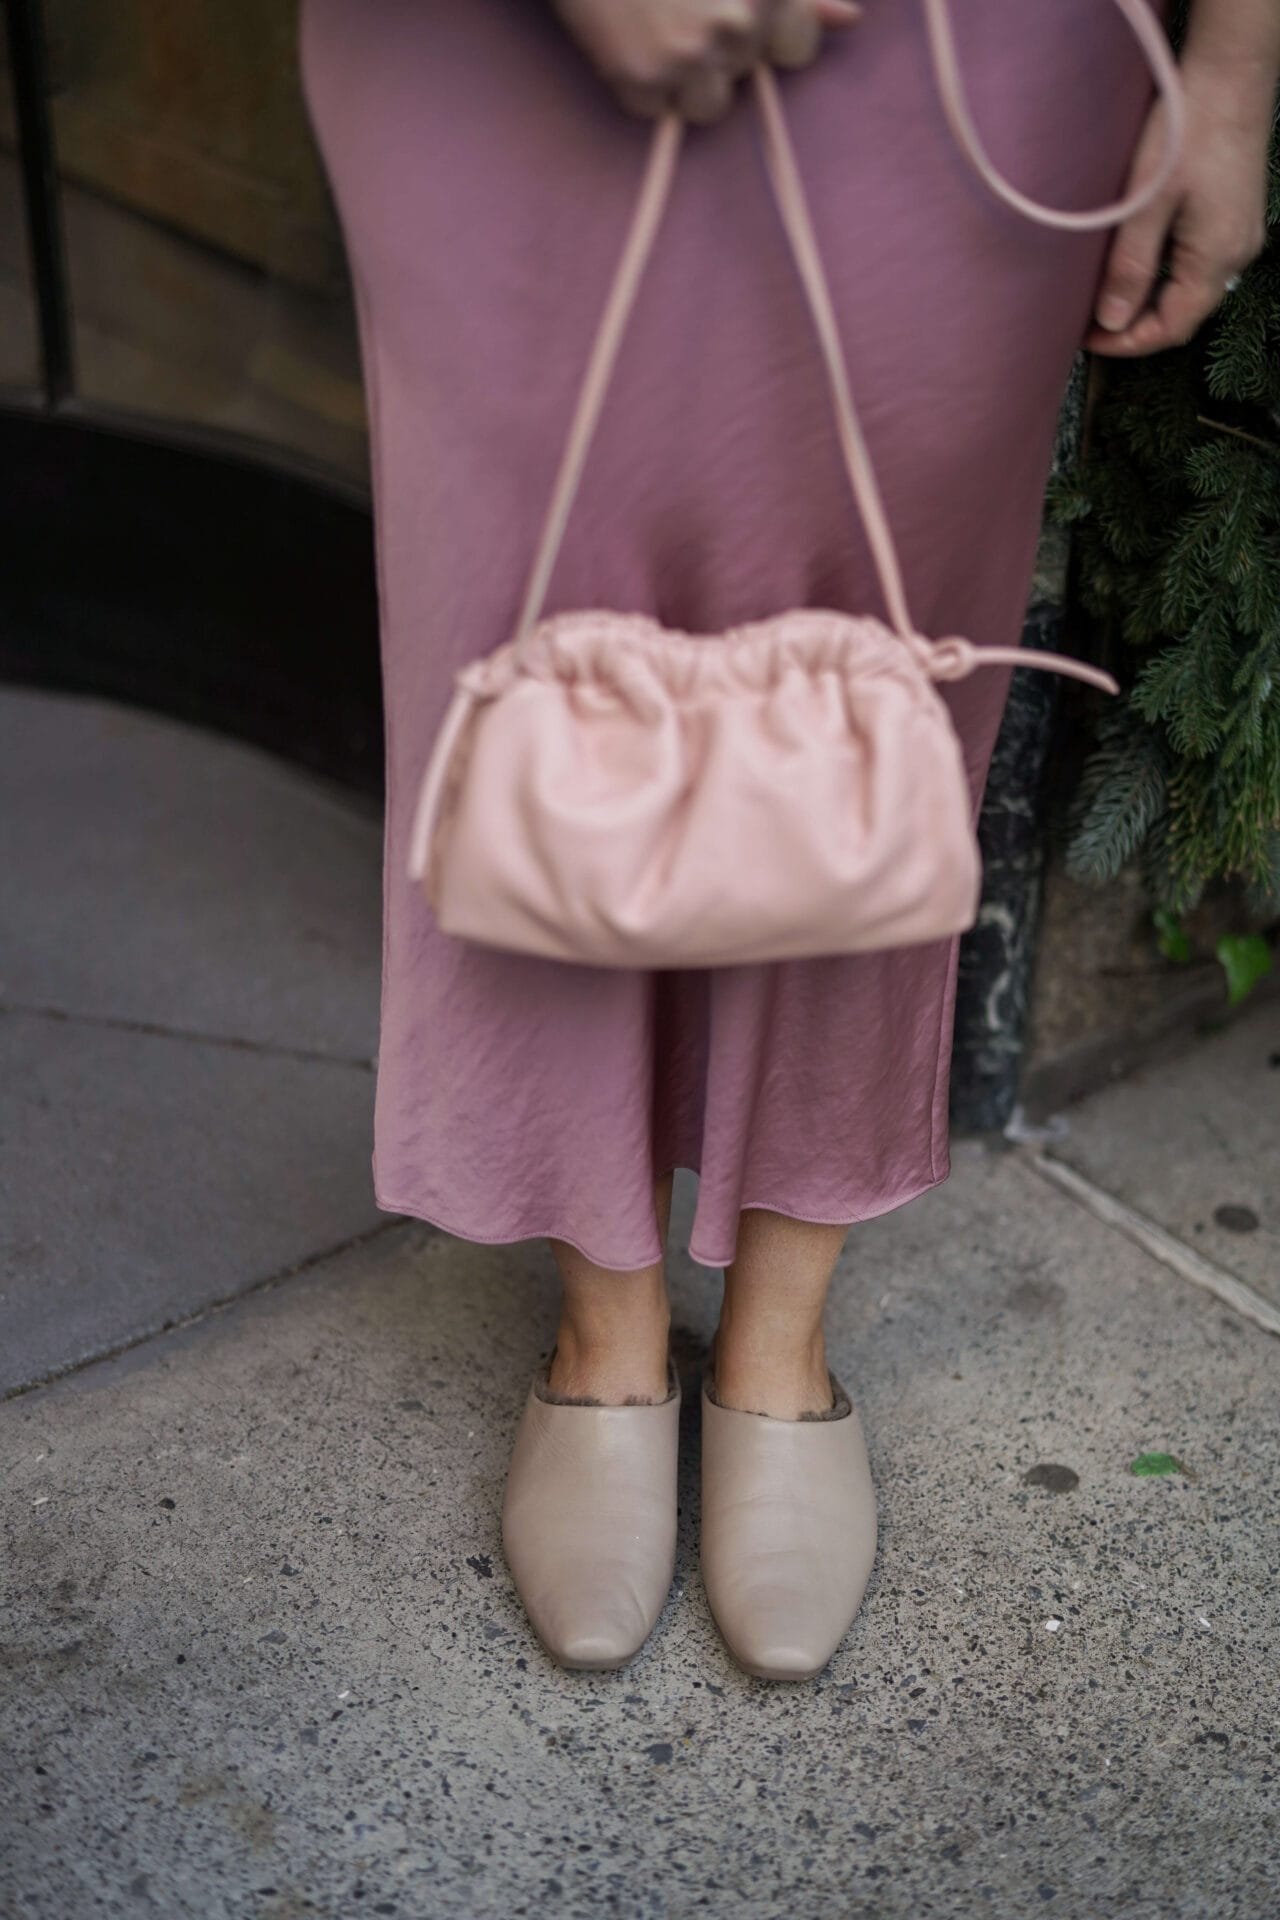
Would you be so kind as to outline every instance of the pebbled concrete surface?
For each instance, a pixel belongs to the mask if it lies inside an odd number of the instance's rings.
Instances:
[[[544,1249],[475,1247],[376,1212],[369,1189],[369,1044],[377,1002],[376,832],[325,795],[246,750],[88,703],[0,693],[0,771],[25,811],[5,816],[0,1099],[5,1165],[0,1367],[17,1392],[0,1406],[0,1913],[4,1920],[250,1920],[729,1915],[755,1920],[1269,1920],[1280,1908],[1274,1649],[1280,1641],[1280,1346],[1039,1177],[1022,1152],[958,1141],[949,1184],[852,1233],[828,1314],[831,1361],[863,1411],[880,1498],[882,1548],[863,1610],[826,1672],[799,1687],[752,1680],[733,1665],[706,1610],[697,1569],[698,1373],[715,1320],[719,1284],[687,1260],[690,1185],[678,1194],[672,1293],[685,1397],[678,1577],[650,1643],[618,1674],[563,1674],[530,1632],[501,1555],[498,1512],[511,1441],[531,1373],[553,1338],[556,1288]],[[1053,1150],[1261,1288],[1273,1285],[1275,1100],[1268,1011],[1261,1004],[1222,1037],[1071,1110],[1072,1133]],[[1206,1221],[1223,1202],[1258,1214],[1248,1229]],[[1149,1454],[1170,1456],[1163,1475],[1131,1471]]]
[[[381,824],[355,802],[256,748],[107,702],[0,687],[0,870],[3,886],[0,986],[7,1004],[310,1053],[368,1064],[376,1052],[381,893]]]
[[[363,1249],[0,1409],[8,1655],[6,1910],[27,1920],[89,1916],[608,1915],[1069,1916],[1264,1920],[1278,1905],[1273,1658],[1280,1578],[1275,1456],[1280,1407],[1275,1341],[1151,1265],[1009,1154],[963,1147],[947,1187],[855,1233],[832,1304],[830,1352],[866,1419],[883,1515],[880,1559],[861,1615],[822,1677],[796,1687],[751,1680],[732,1664],[707,1613],[697,1573],[696,1372],[714,1321],[716,1286],[701,1270],[673,1262],[685,1401],[678,1579],[653,1637],[632,1666],[614,1675],[566,1675],[547,1661],[528,1629],[502,1560],[497,1518],[508,1449],[529,1371],[552,1338],[555,1288],[537,1249],[481,1250],[402,1224]],[[1176,1453],[1184,1471],[1140,1479],[1129,1466],[1145,1450]]]
[[[3,1115],[4,1204],[0,1212],[0,1394],[150,1333],[388,1223],[372,1202],[369,1154],[374,1076],[344,1064],[202,1043],[6,1009],[0,1012],[0,1111]]]
[[[388,1223],[373,1203],[370,1156],[380,948],[380,825],[312,780],[253,749],[108,703],[0,688],[0,1395],[143,1336]]]
[[[1141,1067],[1123,1082],[1070,1108],[1070,1132],[1057,1154],[1109,1192],[1166,1226],[1194,1249],[1280,1305],[1280,998],[1270,995],[1210,1036],[1157,1066]]]

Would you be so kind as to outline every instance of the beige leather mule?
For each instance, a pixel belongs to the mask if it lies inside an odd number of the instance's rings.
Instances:
[[[834,1374],[830,1374],[834,1405],[829,1415],[791,1421],[721,1406],[714,1398],[714,1376],[706,1374],[702,1387],[700,1565],[710,1609],[731,1654],[750,1674],[775,1680],[800,1680],[817,1674],[831,1657],[858,1610],[873,1565],[877,1539],[876,1503],[862,1428],[857,1413]]]
[[[545,1399],[552,1354],[534,1376],[516,1432],[502,1507],[502,1544],[515,1585],[538,1638],[555,1661],[571,1669],[600,1669],[620,1666],[640,1649],[660,1614],[674,1574],[677,1515],[677,1462],[681,1391],[674,1364],[668,1359],[668,1396],[661,1404],[593,1406]]]

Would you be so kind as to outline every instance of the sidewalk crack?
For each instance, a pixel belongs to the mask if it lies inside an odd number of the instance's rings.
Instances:
[[[1271,1334],[1280,1334],[1280,1308],[1228,1270],[1211,1261],[1147,1215],[1103,1189],[1082,1172],[1056,1156],[1042,1150],[1020,1154],[1031,1171],[1082,1206],[1106,1226],[1122,1234],[1183,1279],[1209,1293]]]
[[[0,1392],[0,1406],[26,1395],[196,1325],[202,1321],[295,1278],[299,1278],[316,1267],[339,1256],[372,1243],[381,1236],[412,1224],[403,1216],[395,1215],[365,1230],[252,1281],[234,1291],[213,1300],[187,1314],[128,1337],[81,1359],[48,1369],[39,1376]]]
[[[376,1058],[345,1055],[193,1029],[186,1029],[119,1016],[80,1013],[57,1007],[6,999],[0,1003],[0,1013],[15,1013],[37,1018],[185,1042],[372,1072],[376,1065]]]

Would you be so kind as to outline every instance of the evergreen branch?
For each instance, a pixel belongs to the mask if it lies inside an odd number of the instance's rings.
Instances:
[[[1052,511],[1073,533],[1075,600],[1128,669],[1129,695],[1101,715],[1068,809],[1067,867],[1078,877],[1107,880],[1135,858],[1152,901],[1180,914],[1195,904],[1211,881],[1237,878],[1280,913],[1280,459],[1280,186],[1279,136],[1268,159],[1268,245],[1242,276],[1239,288],[1190,342],[1155,355],[1107,364],[1092,419],[1088,457],[1054,489]],[[1171,0],[1168,26],[1176,50],[1186,29],[1187,0]]]
[[[1197,422],[1218,433],[1231,436],[1253,445],[1272,457],[1280,456],[1280,446],[1262,439],[1258,436],[1203,414],[1195,415]]]

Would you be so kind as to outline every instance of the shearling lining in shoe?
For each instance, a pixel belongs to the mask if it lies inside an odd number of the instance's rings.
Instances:
[[[852,1411],[849,1397],[834,1375],[829,1373],[833,1394],[833,1404],[829,1409],[808,1410],[796,1417],[801,1421],[825,1421],[843,1418]],[[713,1375],[708,1373],[705,1379],[705,1388],[709,1401],[718,1406],[724,1405],[718,1399]],[[728,1409],[732,1411],[743,1411],[756,1413],[765,1418],[775,1418],[755,1409]]]
[[[677,1392],[678,1382],[673,1363],[668,1368],[669,1391],[661,1402],[653,1402],[638,1396],[630,1396],[622,1403],[606,1403],[593,1396],[570,1396],[551,1389],[549,1385],[549,1372],[555,1353],[555,1348],[536,1377],[534,1388],[536,1398],[549,1404],[558,1405],[600,1407],[608,1405],[643,1406],[667,1405]]]

